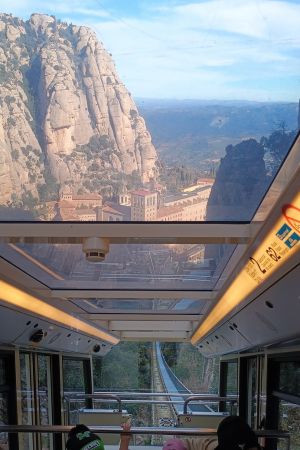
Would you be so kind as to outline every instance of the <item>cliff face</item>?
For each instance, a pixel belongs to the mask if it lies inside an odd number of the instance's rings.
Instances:
[[[248,139],[234,146],[230,145],[226,148],[226,153],[225,157],[221,159],[221,163],[208,201],[207,210],[207,220],[214,220],[218,221],[235,220],[239,221],[251,219],[270,181],[267,175],[264,158],[265,146],[253,139]]]
[[[137,172],[143,181],[155,178],[157,154],[151,142],[151,138],[130,94],[120,80],[111,57],[90,29],[58,22],[51,16],[35,14],[26,22],[5,14],[0,14],[0,192],[2,204],[28,194],[38,198],[43,190],[43,186],[70,184],[88,191],[101,190],[101,180],[106,179],[108,184],[112,174]]]

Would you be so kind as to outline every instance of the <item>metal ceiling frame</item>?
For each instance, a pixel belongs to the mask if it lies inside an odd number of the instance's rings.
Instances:
[[[1,222],[0,227],[0,243],[24,243],[33,244],[37,243],[60,244],[81,244],[86,237],[101,237],[108,238],[111,244],[161,244],[165,243],[184,244],[248,244],[262,222],[196,222],[192,223],[156,222],[116,222],[26,222]]]
[[[157,299],[161,300],[166,299],[177,300],[186,299],[211,301],[215,299],[217,292],[208,290],[209,291],[179,290],[148,290],[144,289],[128,290],[99,290],[101,289],[95,290],[57,289],[51,289],[51,297],[55,298],[72,299],[88,299],[95,298],[93,299],[130,300],[153,300]]]
[[[214,290],[196,290],[130,289],[126,290],[112,289],[53,289],[43,285],[37,286],[38,280],[32,283],[30,275],[26,275],[24,285],[35,292],[39,292],[49,304],[60,305],[62,311],[71,310],[77,316],[82,318],[95,326],[104,327],[109,331],[115,331],[121,339],[138,340],[154,340],[161,339],[177,341],[189,341],[205,312],[213,306],[248,256],[249,251],[257,244],[256,238],[260,233],[260,228],[265,229],[266,223],[262,222],[224,223],[220,222],[178,223],[95,223],[47,222],[17,223],[0,223],[0,242],[15,244],[19,243],[38,244],[81,244],[86,237],[108,237],[111,244],[235,244],[236,247],[226,265]],[[101,299],[142,301],[146,300],[176,300],[187,299],[205,301],[205,305],[197,315],[191,311],[182,311],[155,310],[144,312],[140,310],[132,311],[104,310],[93,314],[83,311],[80,307],[73,303],[71,299],[92,299]],[[0,264],[8,271],[9,262],[2,260]],[[11,264],[11,274],[16,273],[21,270]],[[224,279],[229,276],[223,287]]]
[[[132,289],[125,290],[115,289],[67,289],[51,288],[36,281],[28,274],[23,274],[21,283],[37,294],[41,295],[48,303],[58,306],[64,311],[69,311],[96,326],[103,327],[109,331],[115,328],[114,324],[118,324],[117,334],[121,339],[140,340],[146,340],[164,339],[170,341],[188,341],[190,337],[209,305],[217,297],[217,290],[196,290]],[[74,223],[41,222],[0,223],[0,242],[15,244],[20,243],[77,244],[81,244],[84,238],[94,236],[109,237],[110,243],[123,244],[225,244],[238,244],[236,249],[241,248],[240,252],[234,251],[228,263],[231,266],[235,264],[261,223],[210,223],[206,222],[194,223]],[[79,299],[101,299],[142,301],[147,300],[193,300],[206,303],[196,313],[195,310],[148,310],[144,312],[139,309],[132,311],[105,310],[93,314],[86,312],[73,302],[74,298]],[[23,269],[11,265],[11,270],[9,261],[0,260],[0,264],[5,270],[6,276],[11,271],[13,278]],[[151,323],[151,330],[146,330],[144,322]],[[135,323],[135,330],[130,328]]]

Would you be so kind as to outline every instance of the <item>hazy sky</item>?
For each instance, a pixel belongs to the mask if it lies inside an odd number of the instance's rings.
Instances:
[[[118,72],[128,88],[135,97],[221,99],[243,99],[267,101],[297,101],[300,95],[300,0],[289,1],[259,0],[209,0],[203,1],[139,0],[48,0],[0,0],[1,10],[28,19],[32,12],[55,14],[58,18],[72,23],[88,25],[94,29],[108,51],[112,53]]]

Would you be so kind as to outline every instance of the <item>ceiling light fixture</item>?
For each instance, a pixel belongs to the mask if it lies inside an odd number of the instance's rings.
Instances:
[[[300,193],[298,193],[289,204],[285,204],[281,209],[281,214],[274,225],[262,240],[258,248],[249,256],[248,261],[203,322],[199,326],[191,338],[191,343],[195,345],[200,340],[204,337],[215,327],[237,306],[272,274],[300,249]]]
[[[119,342],[118,338],[81,320],[76,318],[69,314],[54,307],[26,292],[0,279],[0,299],[9,304],[38,315],[48,320],[52,320],[59,324],[83,333],[98,339],[104,340],[115,345]]]

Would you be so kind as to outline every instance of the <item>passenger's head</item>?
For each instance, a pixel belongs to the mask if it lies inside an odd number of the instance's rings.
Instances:
[[[231,446],[229,445],[236,446],[242,444],[246,444],[246,448],[254,447],[258,445],[257,442],[257,438],[255,434],[249,426],[245,421],[245,420],[238,416],[228,416],[220,423],[217,432],[219,444],[222,445]]]
[[[70,438],[74,436],[79,433],[83,433],[87,431],[90,431],[88,427],[86,425],[82,424],[79,424],[77,425],[71,429],[68,435],[69,437]]]
[[[183,441],[180,439],[170,439],[166,441],[163,446],[163,450],[187,450],[185,446]]]

